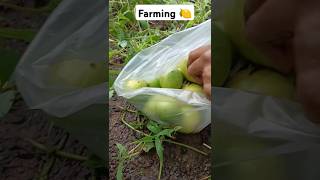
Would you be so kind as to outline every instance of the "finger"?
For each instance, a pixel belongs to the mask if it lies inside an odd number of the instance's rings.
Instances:
[[[258,7],[261,7],[263,3],[265,3],[266,0],[247,0],[245,4],[245,8],[244,11],[246,12],[244,12],[246,20],[260,8]]]
[[[208,99],[211,100],[212,99],[211,92],[211,84],[204,84],[203,89],[204,92]]]
[[[200,57],[203,53],[209,49],[211,49],[211,45],[207,45],[205,46],[201,46],[201,47],[194,50],[189,53],[189,56],[187,66],[189,66],[191,64]]]
[[[293,68],[292,45],[292,40],[294,35],[293,31],[295,24],[296,18],[297,3],[290,0],[284,0],[280,1],[276,0],[268,0],[253,14],[249,18],[246,24],[246,34],[249,41],[260,51],[268,57],[272,61],[271,65],[278,70],[282,72],[286,73],[290,72]]]
[[[204,59],[205,58],[201,57],[199,58],[190,65],[187,70],[189,75],[193,77],[197,82],[197,83],[202,84],[203,82],[202,78],[203,70],[206,64],[205,65]]]
[[[304,108],[308,117],[315,123],[320,123],[320,98],[319,94],[320,90],[320,82],[318,79],[320,76],[320,54],[319,50],[320,44],[320,23],[318,20],[320,16],[320,12],[318,10],[320,6],[320,2],[316,1],[319,3],[313,3],[306,6],[301,15],[298,21],[295,31],[296,35],[294,39],[295,64],[295,68],[297,76],[296,82],[297,92],[298,97]]]

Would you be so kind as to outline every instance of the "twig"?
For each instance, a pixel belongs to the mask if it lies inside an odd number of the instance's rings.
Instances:
[[[139,144],[129,151],[129,155],[130,154],[136,150],[142,143],[141,141]]]
[[[46,180],[48,179],[48,175],[50,171],[53,167],[54,163],[55,163],[56,159],[55,157],[51,157],[48,162],[45,163],[43,168],[42,169],[41,173],[40,174],[39,180]]]
[[[208,156],[208,154],[198,149],[188,145],[174,141],[166,139],[163,140],[163,141],[178,145],[192,150],[206,156]]]
[[[144,135],[145,136],[151,136],[141,131],[136,129],[133,127],[128,123],[124,120],[125,114],[127,113],[122,113],[121,121],[127,126],[131,129],[139,133]]]
[[[211,178],[211,176],[207,176],[207,177],[202,178],[199,180],[207,180]]]
[[[211,146],[210,146],[205,143],[203,143],[203,147],[204,146],[209,149],[211,150],[212,149]]]
[[[84,161],[88,160],[88,157],[77,155],[58,150],[53,150],[53,151],[49,149],[49,148],[44,145],[33,140],[28,138],[24,138],[25,140],[29,142],[35,147],[39,149],[48,153],[51,153],[58,156],[66,158],[80,161]]]
[[[125,108],[119,105],[116,106],[123,110],[129,112],[133,113],[137,113],[137,111],[128,109],[129,108]]]

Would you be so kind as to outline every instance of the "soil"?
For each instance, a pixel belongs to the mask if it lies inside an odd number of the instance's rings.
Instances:
[[[25,139],[29,138],[50,148],[55,147],[60,147],[59,150],[77,155],[86,156],[89,154],[88,149],[74,138],[66,131],[53,125],[43,111],[37,110],[30,110],[21,98],[14,103],[12,108],[8,114],[0,120],[0,179],[12,180],[47,179],[59,180],[70,179],[106,179],[106,177],[96,177],[94,171],[87,167],[80,161],[74,160],[59,156],[53,155],[37,148]],[[29,14],[24,12],[11,9],[0,5],[0,27],[23,28],[29,28],[38,31],[47,18],[47,15],[43,15]],[[22,41],[11,39],[0,38],[0,47],[14,49],[22,55],[30,43]],[[46,5],[51,0],[1,0],[4,2],[25,7],[34,8]]]
[[[209,144],[210,130],[210,125],[199,133],[191,135],[178,134],[174,140],[197,148],[208,153],[209,156],[205,156],[191,150],[172,144],[165,143],[164,147],[164,167],[162,177],[162,179],[174,180],[175,179],[182,179],[186,180],[191,179],[205,179],[210,175],[210,150],[203,146],[203,143]],[[136,140],[139,136],[137,133],[130,129],[120,121],[120,116],[123,110],[121,107],[126,107],[128,104],[123,98],[115,96],[109,100],[109,155],[109,167],[110,179],[115,179],[117,163],[117,152],[116,143],[120,143],[130,149],[134,147],[130,143]],[[151,152],[141,154],[126,164],[124,172],[124,179],[143,179],[148,180],[157,179],[159,167],[159,161],[155,150],[149,151]],[[130,117],[130,113],[125,121],[132,122],[134,118]]]
[[[80,161],[73,160],[59,157],[52,156],[37,148],[24,139],[28,138],[32,139],[48,147],[55,147],[59,144],[64,144],[60,150],[84,156],[88,154],[88,149],[62,129],[54,126],[46,119],[46,115],[41,110],[29,110],[22,100],[20,100],[14,104],[10,111],[0,122],[0,179],[12,180],[23,179],[28,180],[40,178],[40,174],[44,174],[41,178],[48,177],[44,179],[73,179],[77,177],[81,179],[89,179],[92,175],[91,171],[86,167],[83,166]],[[45,166],[50,167],[50,161],[53,161],[50,168],[46,170]]]

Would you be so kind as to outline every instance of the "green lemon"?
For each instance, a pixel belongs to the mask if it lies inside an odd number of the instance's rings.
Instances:
[[[143,87],[147,87],[147,85],[146,81],[142,80],[128,80],[126,83],[125,87],[128,89],[133,90],[138,89]]]
[[[182,89],[185,90],[192,91],[198,93],[203,93],[202,85],[201,87],[200,85],[193,83],[189,84],[184,85]]]
[[[178,65],[177,68],[180,72],[182,72],[183,75],[188,81],[196,83],[196,82],[193,77],[189,75],[187,69],[187,65],[188,59],[186,58],[182,60],[181,61]]]
[[[173,121],[179,119],[179,116],[181,116],[181,102],[174,98],[168,96],[160,95],[155,95],[151,97],[150,97],[146,104],[145,104],[143,109],[142,112],[143,112],[152,119],[157,119],[164,122]]]
[[[159,88],[160,86],[160,79],[158,78],[156,78],[148,82],[148,86],[151,87]]]
[[[226,7],[226,9],[224,9],[223,14],[219,15],[216,22],[230,38],[232,42],[240,53],[249,60],[255,63],[269,67],[274,67],[274,66],[270,60],[266,57],[251,44],[247,39],[245,32],[245,20],[244,11],[246,0],[231,0]]]
[[[68,86],[77,87],[87,87],[99,84],[107,81],[106,66],[105,62],[104,61],[98,62],[94,62],[79,60],[67,60],[52,65],[51,69],[50,70],[50,74],[49,81],[54,84],[63,84]]]
[[[295,90],[294,82],[290,79],[277,72],[271,70],[265,69],[258,70],[253,72],[249,69],[245,69],[235,74],[235,76],[227,83],[227,87],[247,91],[259,93],[272,96],[293,99]]]
[[[182,114],[182,118],[179,125],[177,125],[183,127],[177,131],[187,134],[192,133],[195,131],[199,124],[201,120],[200,114],[199,114],[198,110],[190,106],[185,106],[181,108]]]
[[[160,77],[160,86],[163,88],[171,88],[180,89],[182,87],[183,81],[183,77],[182,73],[178,70],[172,70],[167,74],[163,76]]]

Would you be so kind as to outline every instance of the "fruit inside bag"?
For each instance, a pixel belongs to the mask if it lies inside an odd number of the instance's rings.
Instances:
[[[295,77],[291,74],[285,74],[279,73],[275,64],[256,49],[246,38],[245,29],[244,7],[246,0],[218,0],[215,7],[215,23],[229,38],[238,54],[233,60],[232,68],[223,87],[213,87],[212,118],[214,120],[213,139],[215,146],[215,155],[213,159],[214,165],[215,179],[252,179],[297,180],[302,179],[311,180],[320,178],[317,168],[320,163],[319,147],[320,130],[305,114],[302,107],[295,96]]]
[[[174,34],[163,40],[159,43],[138,53],[123,69],[115,81],[114,88],[117,94],[127,99],[149,118],[165,126],[172,127],[180,126],[179,132],[186,133],[197,133],[211,123],[211,103],[203,93],[201,85],[196,84],[192,78],[187,73],[187,58],[189,53],[193,50],[204,45],[210,44],[211,40],[211,19],[197,26]]]

